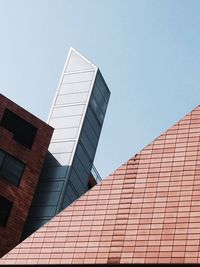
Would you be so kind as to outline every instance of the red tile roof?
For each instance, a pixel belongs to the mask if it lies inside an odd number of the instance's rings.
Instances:
[[[198,107],[189,114],[136,155],[119,168],[112,174],[63,211],[11,251],[0,260],[0,264],[41,264],[104,263],[200,263],[200,257],[199,241],[200,235],[200,107]]]

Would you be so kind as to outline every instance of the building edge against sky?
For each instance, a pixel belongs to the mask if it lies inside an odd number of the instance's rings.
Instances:
[[[200,203],[199,199],[200,191],[200,105],[183,118],[121,166],[105,179],[61,212],[51,220],[3,257],[0,261],[1,265],[14,264],[110,264],[159,264],[195,264],[200,263],[199,245],[200,235]]]
[[[72,47],[69,52],[51,109],[48,120],[49,125],[43,122],[30,113],[2,95],[0,95],[0,182],[0,246],[0,256],[5,254],[21,241],[25,238],[90,189],[101,180],[98,174],[94,172],[95,168],[93,163],[110,95],[110,92],[98,68],[74,49]]]
[[[64,208],[73,201],[73,177],[70,170],[67,177],[67,171],[72,169],[76,171],[80,164],[74,165],[78,149],[73,149],[74,145],[79,146],[79,140],[83,151],[87,151],[86,157],[90,158],[93,150],[87,152],[89,145],[85,138],[80,139],[83,131],[87,137],[87,131],[90,123],[82,124],[78,140],[74,138],[60,138],[63,134],[58,133],[58,138],[52,139],[48,155],[40,179],[44,185],[39,184],[34,199],[41,200],[34,207],[37,215],[37,207],[41,208],[42,195],[47,192],[45,206],[41,210],[47,210],[47,215],[52,208],[53,192],[58,192],[58,204],[54,205],[55,216],[39,229],[0,259],[0,264],[98,264],[171,263],[200,263],[199,246],[200,232],[199,234],[200,208],[199,198],[200,187],[200,105],[183,118],[116,170],[108,177],[70,205],[70,207]],[[75,64],[80,59],[77,52],[73,64],[68,65],[73,69],[69,70],[65,68],[54,103],[50,117],[58,131],[65,129],[65,117],[82,117],[87,118],[87,112],[83,115],[71,113],[66,113],[66,109],[79,105],[87,105],[89,101],[73,103],[64,102],[74,99],[69,92],[70,88],[82,83],[93,82],[93,90],[90,94],[92,98],[99,72],[97,70],[95,81],[93,78],[73,80],[73,76],[78,77],[83,74],[95,71],[84,62]],[[12,150],[16,145],[13,140],[30,149],[36,132],[34,126],[29,124],[28,115],[25,116],[28,121],[24,122],[14,114],[16,104],[12,103],[13,112],[7,111],[2,113],[1,128],[11,144],[9,148]],[[13,163],[13,155],[6,155],[7,151],[5,150],[0,155],[0,171],[4,170],[4,175],[0,178],[2,194],[6,194],[7,183],[2,179],[14,179],[14,185],[18,186],[19,173],[22,174],[22,162],[14,161],[19,168],[14,176],[3,178],[8,168],[6,162],[8,158]],[[22,138],[10,122],[10,117],[16,119],[25,131],[31,131],[31,139]],[[97,111],[96,96],[91,104],[92,112]],[[6,204],[9,210],[11,205],[0,196],[0,205]],[[61,155],[69,153],[69,161],[67,166],[65,161],[66,157]],[[100,113],[96,120],[100,123],[104,116]],[[1,227],[6,223],[0,219]],[[72,142],[71,147],[63,144]],[[83,162],[77,155],[78,163]],[[67,178],[67,184],[61,178]],[[6,144],[0,142],[1,148]],[[59,98],[60,90],[63,97]],[[42,212],[39,216],[46,217]],[[89,176],[84,181],[88,183]],[[3,214],[8,216],[10,211]],[[60,181],[60,185],[53,183]],[[79,128],[79,125],[70,128]],[[21,153],[21,146],[19,150],[17,153]],[[66,193],[70,187],[69,195]],[[52,179],[48,174],[53,174]],[[38,197],[37,192],[42,192]],[[80,65],[84,69],[79,69]],[[64,171],[60,172],[64,166]]]
[[[29,235],[82,195],[96,183],[93,176],[91,176],[91,172],[95,155],[110,95],[110,92],[97,66],[92,63],[73,48],[70,49],[52,105],[47,122],[55,129],[50,143],[49,149],[34,197],[23,234],[22,239]]]

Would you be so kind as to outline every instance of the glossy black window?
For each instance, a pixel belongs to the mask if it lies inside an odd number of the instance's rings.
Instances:
[[[12,206],[12,202],[2,196],[0,196],[0,226],[2,227],[6,227],[6,226],[9,216]]]
[[[25,165],[23,162],[17,159],[4,151],[0,149],[0,177],[3,178],[14,185],[17,186],[20,184],[21,178],[22,177]]]
[[[1,126],[13,133],[13,139],[15,140],[19,143],[30,149],[31,148],[34,141],[34,140],[37,130],[38,129],[31,124],[14,113],[7,109],[6,109],[3,115],[1,122]]]

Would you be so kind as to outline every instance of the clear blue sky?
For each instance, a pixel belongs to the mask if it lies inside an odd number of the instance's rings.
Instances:
[[[42,119],[46,120],[70,45],[75,48],[87,57],[99,67],[112,93],[95,160],[95,164],[101,175],[106,176],[153,140],[169,127],[200,103],[200,1],[189,0],[67,0],[0,0],[0,32],[1,36],[0,49],[0,92]]]

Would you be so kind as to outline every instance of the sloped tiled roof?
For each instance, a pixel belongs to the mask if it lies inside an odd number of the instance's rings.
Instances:
[[[0,264],[58,264],[121,263],[200,263],[200,255],[199,242],[200,238],[200,107],[198,107],[189,114],[136,155],[128,161],[108,177],[63,211],[11,251],[0,260]]]

